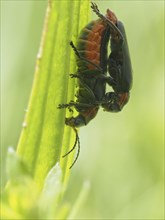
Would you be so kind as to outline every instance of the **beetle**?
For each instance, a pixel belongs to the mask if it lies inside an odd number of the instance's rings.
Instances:
[[[76,74],[71,74],[72,78],[76,77],[78,82],[78,90],[76,95],[77,99],[76,102],[71,101],[67,104],[60,104],[57,108],[67,108],[70,110],[72,106],[77,110],[78,114],[76,117],[65,118],[65,124],[72,127],[76,134],[76,140],[74,145],[70,151],[62,156],[64,157],[74,150],[74,149],[78,141],[78,152],[74,162],[73,163],[70,168],[73,166],[78,157],[80,149],[80,144],[78,134],[76,128],[81,126],[86,125],[96,116],[104,96],[105,96],[106,82],[110,84],[112,80],[111,76],[107,77],[107,64],[108,58],[107,53],[107,49],[110,36],[110,25],[106,23],[100,18],[95,21],[93,21],[86,25],[81,31],[78,38],[76,48],[73,43],[74,42],[69,42],[76,55],[76,61],[78,69]],[[114,24],[110,22],[111,26],[114,26]],[[110,15],[108,19],[111,19]]]
[[[76,48],[72,41],[70,44],[76,55],[77,70],[76,74],[71,74],[72,78],[76,77],[78,80],[78,90],[76,95],[77,99],[76,102],[71,101],[67,104],[60,104],[57,108],[68,108],[69,110],[73,107],[77,110],[78,114],[76,117],[65,118],[65,124],[72,127],[76,134],[76,140],[74,145],[70,151],[63,156],[64,157],[74,150],[78,141],[78,153],[73,163],[70,168],[73,166],[77,159],[80,151],[80,144],[78,134],[76,128],[86,125],[96,116],[100,106],[102,106],[105,111],[112,112],[116,112],[121,110],[128,100],[128,96],[130,87],[128,84],[131,83],[131,74],[126,72],[127,67],[131,66],[130,61],[128,47],[126,43],[126,37],[123,26],[122,26],[120,21],[118,21],[114,13],[108,9],[106,16],[101,15],[96,4],[92,2],[91,9],[98,15],[99,19],[91,22],[84,27],[80,33],[78,38]],[[106,93],[106,82],[113,88],[114,92],[110,92]],[[109,58],[107,56],[107,50],[109,40],[110,42],[111,52]],[[108,68],[109,76],[107,76],[107,66]]]
[[[117,112],[121,111],[125,104],[128,102],[129,98],[129,91],[131,90],[132,86],[132,68],[129,50],[124,26],[122,22],[118,20],[114,13],[107,9],[107,14],[109,14],[113,15],[113,24],[114,24],[116,28],[111,28],[110,41],[110,46],[111,52],[109,56],[107,64],[108,66],[108,71],[114,82],[110,84],[115,92],[110,92],[105,94],[105,98],[104,96],[105,101],[102,105],[105,111],[112,112]],[[109,23],[108,19],[103,16],[100,12],[96,4],[93,4],[94,10],[99,17],[103,19],[106,23]]]

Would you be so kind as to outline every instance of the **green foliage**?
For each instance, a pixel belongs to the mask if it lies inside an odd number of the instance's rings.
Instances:
[[[3,219],[40,219],[73,219],[87,195],[89,187],[89,183],[85,183],[76,201],[75,205],[66,203],[64,200],[61,203],[61,195],[65,189],[62,179],[62,171],[58,163],[50,170],[46,177],[44,181],[44,185],[40,193],[34,180],[29,172],[27,171],[26,166],[22,159],[18,156],[12,148],[9,148],[8,155],[7,167],[8,177],[10,181],[7,185],[5,191],[2,196],[2,201],[1,203],[2,211],[1,215]]]
[[[69,45],[71,38],[74,42],[81,27],[87,22],[89,8],[89,4],[88,0],[83,3],[79,1],[70,3],[70,1],[50,1],[47,11],[41,45],[38,55],[36,66],[35,75],[30,101],[24,121],[24,126],[18,146],[18,154],[22,156],[30,171],[33,175],[39,187],[42,187],[43,181],[47,173],[52,167],[56,163],[61,160],[61,151],[63,153],[68,151],[68,146],[71,146],[72,142],[70,129],[64,128],[64,124],[65,110],[61,110],[57,109],[58,104],[67,102],[67,99],[74,99],[74,80],[72,80],[70,84],[68,83],[69,77],[69,73],[75,72],[75,61]],[[66,162],[61,162],[63,172],[65,172],[71,162],[71,160],[66,160]],[[80,17],[83,21],[83,23],[79,22]]]
[[[67,152],[72,145],[75,137],[70,128],[65,128],[65,110],[61,110],[57,109],[58,104],[67,102],[67,100],[74,99],[75,85],[75,80],[69,81],[69,74],[76,71],[74,55],[69,45],[70,40],[75,41],[80,30],[88,22],[89,12],[89,1],[49,1],[47,9],[44,28],[40,48],[37,57],[34,80],[29,103],[25,118],[23,123],[23,127],[17,150],[18,156],[15,153],[12,148],[9,148],[7,160],[7,170],[9,182],[3,195],[3,201],[2,206],[3,208],[2,219],[41,219],[57,218],[61,216],[65,219],[70,212],[71,206],[61,202],[65,191],[70,173],[69,168],[72,162],[74,155],[73,153],[67,157],[63,159],[62,155]]]

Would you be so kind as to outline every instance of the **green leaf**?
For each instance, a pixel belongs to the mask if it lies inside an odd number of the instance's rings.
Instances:
[[[62,189],[62,172],[60,167],[58,163],[50,170],[45,180],[44,186],[42,192],[41,191],[41,196],[39,204],[40,206],[39,214],[41,218],[45,218],[45,219],[49,218],[53,218],[55,215],[55,214],[57,211],[58,200]]]
[[[28,218],[29,219],[33,217],[37,217],[38,210],[37,206],[39,193],[36,185],[29,172],[28,171],[24,162],[18,155],[16,155],[15,151],[10,147],[8,151],[7,160],[7,170],[9,181],[7,185],[5,190],[2,195],[2,203],[1,201],[2,209],[2,218],[5,219],[24,219]]]
[[[48,4],[41,44],[37,58],[34,80],[28,107],[23,124],[23,127],[19,141],[17,151],[17,155],[10,147],[7,162],[7,169],[9,180],[5,191],[3,194],[3,207],[6,212],[2,217],[8,220],[13,213],[13,219],[27,219],[58,218],[59,216],[66,218],[69,212],[70,205],[65,202],[61,202],[65,191],[70,173],[69,167],[72,163],[74,155],[73,153],[65,158],[61,158],[73,145],[75,137],[71,128],[65,126],[65,115],[71,114],[63,110],[56,109],[58,105],[74,99],[75,89],[75,79],[69,79],[69,74],[76,72],[76,66],[74,54],[69,45],[70,40],[76,41],[79,31],[88,22],[89,10],[89,1],[58,1],[50,0]]]
[[[15,183],[20,182],[22,182],[25,177],[29,177],[30,179],[30,175],[25,164],[21,158],[19,157],[18,156],[12,147],[9,147],[7,157],[6,169],[8,177],[9,180]]]
[[[44,29],[40,48],[37,59],[34,82],[30,99],[23,125],[23,129],[21,135],[18,146],[18,154],[22,157],[33,176],[39,188],[41,189],[45,178],[50,169],[58,162],[60,162],[63,172],[63,181],[67,181],[70,171],[68,169],[72,162],[74,154],[72,154],[65,158],[62,158],[61,153],[65,154],[73,144],[75,136],[70,127],[65,127],[65,110],[60,110],[56,107],[61,103],[65,103],[74,98],[75,88],[75,79],[69,79],[69,74],[76,72],[76,67],[74,54],[69,45],[70,40],[76,41],[79,31],[88,22],[89,8],[89,1],[70,1],[49,1],[46,16]]]

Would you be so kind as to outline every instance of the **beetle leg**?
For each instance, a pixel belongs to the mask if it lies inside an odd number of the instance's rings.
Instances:
[[[95,96],[93,92],[89,86],[85,83],[84,82],[83,80],[80,80],[79,84],[81,88],[80,90],[79,88],[78,100],[80,96],[82,101],[82,98],[83,100],[85,95],[85,99],[83,102],[83,103],[85,102],[89,103],[93,103],[95,99]],[[88,96],[88,99],[86,99],[87,98]]]
[[[112,92],[107,92],[105,95],[103,100],[107,103],[108,102],[109,102],[116,97],[116,93]]]
[[[115,91],[116,90],[120,89],[120,83],[122,79],[121,69],[121,65],[116,63],[114,59],[109,59],[109,73],[111,77],[115,79],[115,83],[111,86],[114,86],[115,87]]]
[[[94,13],[95,12],[96,13],[99,18],[100,18],[107,24],[112,28],[112,30],[118,33],[120,38],[124,41],[124,38],[122,34],[118,28],[116,28],[118,27],[114,25],[110,20],[100,13],[99,9],[96,3],[91,2],[91,7]]]
[[[107,85],[114,86],[116,84],[114,79],[110,76],[107,76],[103,74],[98,74],[100,75],[96,74],[92,74],[83,76],[85,78],[95,78],[97,80],[103,81],[104,82],[109,84]]]
[[[91,79],[95,78],[96,80],[100,80],[107,83],[111,86],[115,84],[115,83],[114,79],[110,76],[106,76],[103,74],[95,74],[93,73],[89,75],[87,74],[83,74],[83,72],[80,76],[80,74],[70,74],[71,78],[79,78],[80,80],[87,79]]]
[[[73,43],[71,40],[70,45],[74,51],[76,55],[79,59],[83,60],[88,63],[94,66],[99,70],[102,72],[103,72],[102,68],[99,67],[99,66],[92,62],[88,60],[80,55],[77,49]]]
[[[70,107],[89,107],[97,105],[94,103],[90,104],[86,103],[82,103],[71,101],[67,104],[59,104],[58,107],[59,109],[66,108],[70,109]]]
[[[68,108],[70,112],[70,109],[72,112],[71,107],[73,107],[75,102],[72,100],[67,104],[60,104],[58,105],[58,109],[67,108]]]
[[[76,102],[72,100],[67,104],[59,104],[58,107],[60,109],[64,108],[68,108],[70,112],[74,111],[70,108],[72,107],[79,108],[87,108],[97,105],[94,101],[95,101],[95,97],[91,89],[81,80],[80,81],[81,89],[79,89],[79,93],[77,95],[76,93],[77,100],[78,98],[77,102]],[[80,99],[82,100],[84,97],[84,95],[86,100],[86,93],[88,98],[89,96],[89,99],[85,101],[88,103],[80,103],[79,100]]]
[[[71,78],[79,78],[79,80],[89,79],[92,78],[90,79],[96,78],[94,79],[99,80],[106,83],[110,86],[116,86],[116,83],[114,79],[110,76],[106,76],[103,74],[98,74],[100,75],[96,74],[89,74],[91,75],[83,74],[84,75],[80,74],[82,75],[74,74],[70,74]]]
[[[84,103],[74,102],[75,103],[71,102],[73,103],[68,103],[75,107],[88,107],[86,108],[94,106],[96,104],[91,103],[93,104]]]
[[[83,80],[85,78],[91,78],[91,76],[86,75],[88,74],[84,74],[80,73],[82,74],[69,74],[71,78],[80,78],[78,79]]]
[[[85,74],[79,70],[76,71],[78,72],[74,74],[70,74],[70,77],[73,78],[80,78],[78,79],[83,80],[85,78],[91,78],[92,73],[91,75],[90,73],[90,77],[88,74]]]
[[[69,74],[71,78],[79,78],[81,77],[77,74]]]
[[[73,114],[73,109],[70,107],[68,107],[69,112],[72,114]]]
[[[115,83],[114,79],[110,76],[106,76],[103,74],[98,75],[94,76],[95,78],[104,82],[109,83],[107,84],[111,86],[115,85]]]
[[[59,104],[57,108],[59,109],[66,108],[70,108],[70,105],[68,104]]]
[[[90,74],[83,74],[83,72],[80,74],[70,74],[71,78],[79,78],[80,80],[87,79],[94,79],[92,78],[99,79],[103,79],[104,77],[104,74],[98,74],[100,75],[96,74],[92,73],[93,74],[88,75]],[[101,77],[102,75],[103,77]]]

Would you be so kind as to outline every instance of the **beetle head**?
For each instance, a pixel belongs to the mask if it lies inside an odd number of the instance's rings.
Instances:
[[[100,106],[95,105],[97,106],[93,106],[89,107],[84,111],[80,112],[78,116],[74,117],[66,118],[65,120],[65,124],[74,128],[75,127],[81,127],[87,125],[97,114],[99,107]]]
[[[123,93],[117,94],[113,93],[115,94],[111,95],[111,97],[106,103],[102,105],[105,111],[112,112],[117,112],[121,111],[125,104],[128,102],[129,98],[129,93]]]
[[[86,125],[86,123],[84,118],[80,113],[77,117],[73,117],[67,118],[65,120],[65,124],[72,127],[80,127]]]

